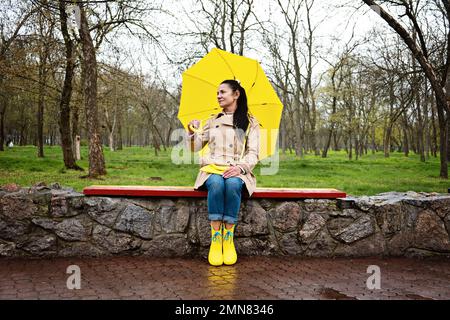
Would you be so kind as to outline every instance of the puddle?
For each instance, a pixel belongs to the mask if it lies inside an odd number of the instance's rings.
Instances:
[[[348,296],[334,289],[330,288],[323,288],[319,290],[319,292],[321,295],[323,297],[327,299],[342,300],[356,300],[356,298],[354,297]]]

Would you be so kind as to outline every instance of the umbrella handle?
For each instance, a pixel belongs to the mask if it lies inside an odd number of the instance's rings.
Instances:
[[[199,121],[199,126],[200,127],[196,128],[190,124],[188,124],[188,128],[193,132],[198,134],[202,132],[203,130],[202,131],[202,126],[203,122],[207,119],[202,119],[197,121]]]
[[[188,126],[191,131],[195,133],[200,133],[201,131],[201,129],[200,128],[196,128],[191,125]]]

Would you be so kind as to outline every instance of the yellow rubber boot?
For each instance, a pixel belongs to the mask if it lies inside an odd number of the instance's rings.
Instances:
[[[222,236],[222,227],[221,225],[219,230],[215,230],[211,225],[211,243],[208,258],[209,263],[214,266],[219,266],[223,264],[223,260],[222,245],[223,241]]]
[[[229,265],[235,264],[237,260],[237,255],[234,244],[234,233],[235,225],[233,225],[233,227],[227,230],[225,226],[224,225],[223,238],[223,260],[224,264]]]

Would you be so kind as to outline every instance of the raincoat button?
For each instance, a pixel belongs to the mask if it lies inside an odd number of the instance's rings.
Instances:
[[[230,144],[229,147],[232,148],[233,146],[233,144]]]
[[[219,128],[219,125],[216,125],[216,128]]]

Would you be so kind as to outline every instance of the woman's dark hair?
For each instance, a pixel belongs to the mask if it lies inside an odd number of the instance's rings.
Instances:
[[[236,128],[243,130],[243,133],[245,133],[249,125],[248,112],[247,96],[244,88],[240,85],[238,81],[234,80],[225,80],[220,84],[228,84],[233,91],[234,92],[239,90],[240,94],[237,103],[237,108],[234,113],[233,119],[233,123]]]

